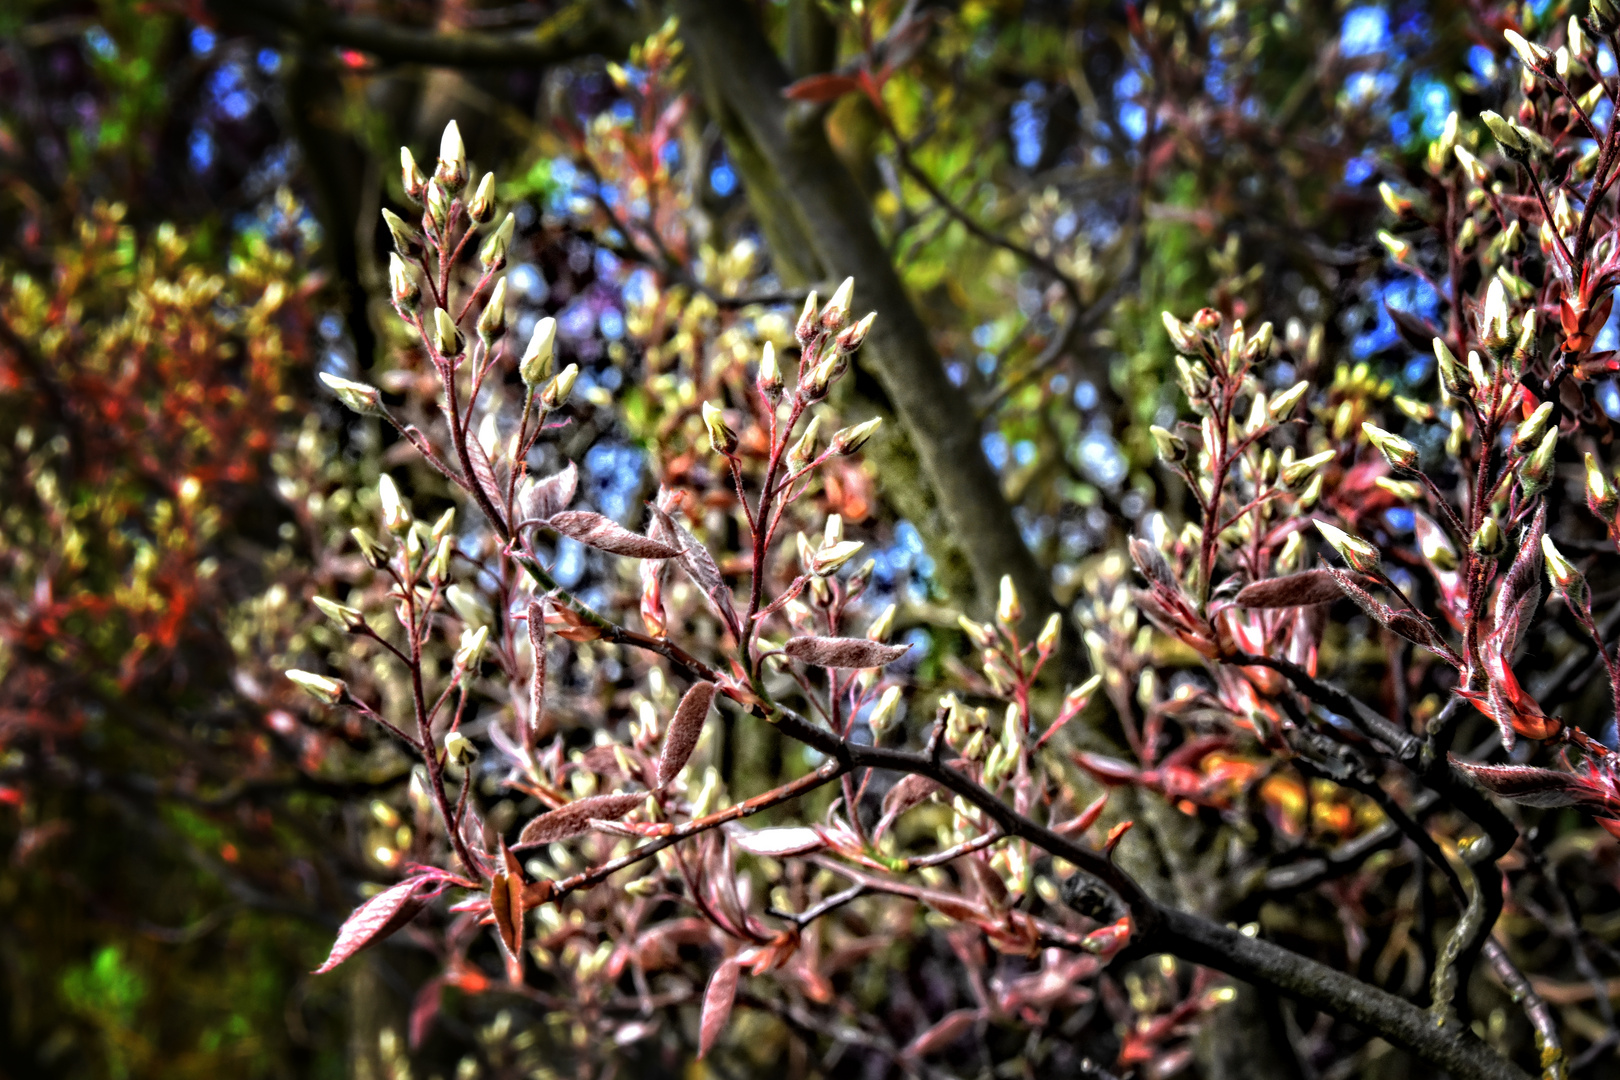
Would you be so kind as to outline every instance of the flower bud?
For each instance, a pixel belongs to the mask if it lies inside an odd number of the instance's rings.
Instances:
[[[421,250],[420,237],[407,223],[391,210],[384,208],[381,213],[392,238],[396,252],[404,258],[411,258]]]
[[[1512,332],[1506,294],[1501,277],[1493,277],[1487,289],[1486,299],[1481,315],[1480,336],[1482,344],[1489,350],[1501,349],[1512,341]]]
[[[1508,120],[1493,111],[1487,110],[1480,115],[1503,151],[1510,157],[1522,162],[1527,161],[1532,155],[1545,156],[1550,153],[1551,145],[1545,138],[1520,124]]]
[[[1541,541],[1542,550],[1547,573],[1553,588],[1571,609],[1584,612],[1590,603],[1590,592],[1583,575],[1557,548],[1551,536],[1543,534]]]
[[[1422,498],[1422,489],[1416,482],[1396,479],[1389,476],[1379,476],[1374,479],[1375,485],[1403,501],[1408,502],[1415,502]]]
[[[468,213],[473,223],[486,224],[492,219],[495,209],[495,178],[493,172],[485,172],[472,199],[468,205]]]
[[[1062,618],[1060,614],[1053,612],[1043,626],[1036,640],[1038,652],[1042,655],[1050,654],[1057,645],[1061,636],[1062,624]]]
[[[1175,348],[1181,353],[1194,354],[1200,351],[1201,340],[1197,331],[1193,326],[1178,319],[1167,310],[1162,313],[1162,322]]]
[[[875,741],[880,740],[894,724],[902,691],[899,685],[887,687],[868,716],[867,723]]]
[[[1290,489],[1296,489],[1322,467],[1334,459],[1336,453],[1332,450],[1325,450],[1281,468],[1280,479],[1284,486]]]
[[[1181,438],[1165,428],[1154,425],[1148,429],[1155,443],[1159,458],[1167,463],[1173,464],[1184,460],[1188,453],[1187,443]]]
[[[971,619],[964,615],[959,615],[957,621],[959,626],[977,648],[987,648],[993,644],[995,640],[994,635],[990,628]]]
[[[1538,406],[1531,415],[1518,425],[1513,438],[1513,446],[1522,452],[1531,443],[1539,442],[1549,425],[1553,410],[1553,402],[1547,401]]]
[[[816,332],[816,315],[818,303],[818,295],[813,289],[808,295],[795,327],[795,335],[801,346],[807,344],[814,336]]]
[[[487,348],[492,348],[495,341],[504,335],[507,328],[506,309],[507,279],[503,276],[497,282],[485,304],[476,325],[477,332]]]
[[[1397,191],[1388,181],[1382,181],[1378,187],[1380,197],[1387,209],[1398,219],[1402,219],[1411,214],[1414,204],[1413,200],[1410,196]]]
[[[459,766],[465,767],[471,764],[478,756],[479,752],[472,742],[459,731],[452,731],[445,737],[444,748],[446,757],[452,762]]]
[[[756,382],[757,389],[773,402],[782,392],[784,383],[776,357],[773,344],[767,340],[763,346]]]
[[[1385,230],[1379,230],[1376,237],[1396,262],[1406,262],[1413,251],[1410,244]]]
[[[414,202],[421,203],[427,182],[425,177],[419,169],[409,148],[401,146],[400,153],[403,191],[406,197]]]
[[[432,344],[439,355],[446,358],[458,356],[463,352],[464,338],[456,326],[453,318],[443,308],[435,308],[433,315],[433,331]]]
[[[458,649],[453,658],[454,667],[465,670],[475,669],[481,657],[490,634],[490,628],[486,623],[475,627],[465,627],[461,633]]]
[[[1442,385],[1447,393],[1456,398],[1468,398],[1473,393],[1473,384],[1466,371],[1442,339],[1437,337],[1433,339],[1433,346]]]
[[[828,516],[825,523],[822,547],[829,547],[843,541],[844,537],[843,519],[841,515],[836,513]]]
[[[1613,33],[1620,25],[1620,6],[1615,5],[1614,0],[1591,0],[1589,11],[1588,20],[1595,32],[1601,35]]]
[[[1420,512],[1414,514],[1414,528],[1421,556],[1435,569],[1442,572],[1450,572],[1456,570],[1459,564],[1459,555],[1444,531],[1433,519]]]
[[[316,596],[312,602],[322,614],[340,628],[348,632],[353,632],[364,628],[366,624],[362,612],[354,608],[337,603],[324,597]]]
[[[1273,422],[1285,419],[1305,396],[1309,389],[1308,381],[1301,380],[1271,400],[1268,406],[1269,417]]]
[[[807,400],[815,401],[825,396],[830,386],[847,368],[848,358],[835,349],[830,351],[813,368],[800,386],[800,391]]]
[[[567,402],[578,375],[578,367],[574,364],[570,364],[550,382],[541,393],[541,403],[548,410],[555,410]]]
[[[1375,446],[1382,452],[1393,468],[1405,471],[1417,471],[1419,456],[1417,448],[1409,441],[1368,422],[1363,422],[1362,431]]]
[[[442,235],[447,226],[451,202],[450,197],[443,186],[435,179],[428,182],[425,192],[424,203],[426,217],[432,223],[434,231]]]
[[[1023,610],[1015,585],[1009,575],[1003,575],[1000,580],[998,604],[996,613],[998,621],[1005,626],[1012,626],[1022,618]]]
[[[1191,321],[1195,330],[1204,333],[1210,333],[1220,328],[1222,317],[1220,312],[1213,308],[1205,307],[1196,312]]]
[[[1502,252],[1507,255],[1518,255],[1523,253],[1526,244],[1521,223],[1518,219],[1513,219],[1501,235],[1501,242]]]
[[[1313,519],[1313,523],[1324,539],[1328,542],[1351,569],[1361,573],[1369,573],[1379,568],[1380,558],[1377,549],[1368,541],[1348,533],[1320,519]]]
[[[859,597],[869,585],[876,568],[876,560],[869,558],[853,573],[846,578],[846,599],[851,600]]]
[[[789,451],[787,462],[791,472],[797,473],[809,466],[816,456],[817,433],[820,423],[819,416],[813,416],[805,428],[799,439]]]
[[[350,530],[352,536],[355,540],[365,561],[374,568],[381,568],[387,563],[387,551],[377,540],[364,530],[357,527]]]
[[[430,581],[437,583],[443,583],[449,577],[450,569],[450,562],[454,549],[453,538],[449,536],[443,536],[438,539],[430,564],[428,573]]]
[[[549,376],[552,369],[556,335],[556,320],[550,316],[537,321],[519,365],[520,376],[525,385],[531,390]]]
[[[285,672],[286,677],[319,701],[328,705],[338,705],[347,694],[347,687],[344,681],[301,670],[293,669]]]
[[[375,387],[363,383],[355,382],[324,372],[319,376],[345,407],[360,415],[383,415],[386,411],[381,405],[380,391]]]
[[[840,351],[846,353],[852,353],[860,347],[876,319],[876,312],[870,312],[857,323],[846,328],[837,335],[836,344]]]
[[[833,296],[821,313],[820,320],[822,326],[831,330],[839,329],[847,322],[854,284],[853,276],[845,278],[838,287]]]
[[[392,300],[398,309],[407,313],[413,313],[419,309],[422,291],[416,278],[397,252],[389,255],[389,279]]]
[[[1541,440],[1521,464],[1519,472],[1519,484],[1527,499],[1543,492],[1550,484],[1552,462],[1556,451],[1559,434],[1557,428],[1551,428],[1543,436]]]
[[[1529,41],[1516,31],[1508,28],[1504,33],[1504,37],[1517,54],[1525,66],[1539,71],[1543,69],[1551,54],[1544,47]]]
[[[1491,178],[1491,170],[1465,147],[1459,144],[1453,150],[1454,155],[1473,181],[1477,184],[1482,185],[1486,184]]]
[[[876,417],[860,424],[841,429],[834,434],[830,444],[830,451],[835,454],[848,455],[857,452],[876,432],[882,424],[882,417]]]
[[[386,530],[399,536],[409,530],[412,522],[412,516],[409,508],[401,497],[397,488],[390,476],[385,473],[379,477],[378,489],[383,525]]]
[[[1617,509],[1620,505],[1620,493],[1617,492],[1614,484],[1591,453],[1585,453],[1584,458],[1586,473],[1586,493],[1588,505],[1592,512],[1607,524],[1612,523]]]
[[[715,452],[729,457],[735,450],[738,444],[738,436],[725,422],[722,410],[710,402],[705,401],[702,406],[702,417],[708,432],[709,441]]]
[[[843,541],[829,547],[825,545],[812,556],[811,569],[818,576],[825,576],[834,572],[846,563],[865,546],[859,541]]]
[[[1434,407],[1425,402],[1420,401],[1397,394],[1392,397],[1392,401],[1398,411],[1409,419],[1419,423],[1427,423],[1433,421],[1436,415]]]
[[[1486,517],[1476,531],[1470,545],[1474,552],[1487,558],[1499,555],[1504,547],[1504,539],[1500,525],[1494,517]]]
[[[446,126],[442,135],[435,177],[451,194],[458,194],[467,181],[467,167],[464,145],[456,121],[452,119]]]
[[[895,603],[890,603],[871,623],[866,632],[867,639],[877,642],[887,642],[893,630],[897,609]]]
[[[479,257],[482,267],[487,271],[495,271],[505,265],[508,248],[515,231],[515,217],[509,212],[497,228],[486,240],[480,249]]]

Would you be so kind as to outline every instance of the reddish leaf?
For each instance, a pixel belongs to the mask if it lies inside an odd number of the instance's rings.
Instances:
[[[543,604],[538,600],[531,600],[527,610],[527,630],[533,656],[533,670],[530,685],[529,710],[524,742],[525,748],[531,750],[540,734],[545,712],[545,694],[547,659]]]
[[[590,823],[595,820],[615,821],[625,816],[645,801],[645,794],[620,793],[591,796],[577,800],[532,819],[524,828],[514,849],[531,847],[579,835],[590,830]]]
[[[917,774],[907,774],[884,796],[882,817],[875,827],[874,834],[881,837],[898,817],[927,800],[940,787],[933,779]]]
[[[1135,822],[1127,820],[1117,824],[1111,828],[1105,840],[1104,852],[1110,855],[1118,844],[1132,827]]]
[[[1075,762],[1102,783],[1113,786],[1133,784],[1140,782],[1141,776],[1138,770],[1129,763],[1119,759],[1089,752],[1082,752],[1074,755]]]
[[[1541,598],[1542,566],[1541,538],[1545,522],[1545,507],[1544,503],[1521,537],[1519,551],[1500,587],[1497,597],[1494,634],[1500,639],[1499,648],[1504,657],[1512,656],[1522,632],[1534,615]]]
[[[488,456],[479,440],[474,437],[467,437],[468,458],[471,463],[473,476],[471,479],[482,489],[490,501],[501,513],[505,515],[504,487],[499,481]]]
[[[357,908],[342,925],[327,959],[314,973],[319,974],[330,971],[359,951],[389,936],[411,921],[429,901],[446,887],[446,883],[439,875],[418,875],[399,883],[369,899]]]
[[[1620,811],[1620,802],[1580,775],[1553,770],[1524,766],[1477,764],[1461,760],[1453,754],[1449,759],[1453,765],[1471,774],[1488,790],[1502,797],[1530,806],[1547,808],[1572,806],[1600,815],[1613,815]]]
[[[818,104],[825,104],[860,88],[860,83],[855,77],[834,72],[811,75],[792,83],[782,91],[784,98]]]
[[[1156,546],[1143,538],[1131,537],[1128,546],[1133,560],[1144,577],[1152,584],[1175,593],[1180,593],[1180,585],[1164,556]]]
[[[530,483],[519,493],[518,506],[521,521],[544,521],[565,510],[574,497],[577,489],[577,468],[571,461],[566,468],[554,475]]]
[[[700,737],[717,689],[712,682],[702,681],[692,686],[682,698],[670,723],[658,763],[658,782],[660,787],[668,785],[680,772],[690,758]]]
[[[554,515],[547,521],[547,525],[558,533],[572,538],[583,544],[614,554],[643,559],[675,558],[679,553],[676,548],[633,532],[619,525],[611,519],[591,511],[565,511]]]
[[[444,979],[435,976],[422,985],[414,999],[409,1018],[409,1044],[412,1050],[419,1050],[441,1008],[444,985]]]
[[[522,951],[525,926],[522,870],[517,860],[502,842],[500,850],[501,865],[492,877],[489,893],[490,906],[507,964],[509,982],[518,983],[522,981]]]
[[[1064,835],[1071,835],[1088,830],[1099,818],[1108,801],[1108,794],[1106,791],[1089,805],[1074,819],[1061,823],[1054,827],[1054,831]]]
[[[1310,570],[1286,576],[1255,582],[1245,587],[1237,594],[1235,601],[1239,606],[1253,608],[1278,608],[1306,606],[1336,601],[1344,595],[1337,580],[1329,572],[1322,570]]]
[[[660,502],[652,505],[654,520],[649,529],[650,534],[662,542],[679,549],[677,561],[684,571],[700,589],[716,613],[735,636],[740,636],[740,624],[729,588],[726,584],[711,553],[688,531],[671,517],[661,504],[663,497],[661,492]]]
[[[733,957],[722,961],[713,974],[704,995],[700,1024],[700,1033],[698,1058],[704,1058],[713,1046],[726,1025],[733,1006],[740,973],[740,962]]]
[[[789,639],[783,650],[793,658],[818,666],[831,668],[860,669],[883,667],[897,660],[909,650],[909,645],[892,646],[863,639],[806,636]]]
[[[964,1035],[977,1023],[980,1013],[975,1009],[960,1009],[950,1013],[917,1036],[902,1052],[903,1056],[910,1058],[918,1058],[946,1049]]]

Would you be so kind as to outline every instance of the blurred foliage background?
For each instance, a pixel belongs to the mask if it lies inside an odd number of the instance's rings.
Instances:
[[[1402,338],[1401,314],[1432,315],[1437,296],[1388,266],[1377,182],[1415,174],[1449,112],[1495,107],[1511,80],[1498,28],[1567,18],[1566,3],[1010,0],[857,5],[781,0],[715,4],[469,0],[332,3],[12,0],[0,12],[0,855],[0,1076],[404,1076],[401,1017],[428,964],[409,948],[379,949],[337,977],[308,976],[363,882],[388,882],[386,793],[401,787],[401,767],[357,727],[311,722],[278,671],[342,644],[310,616],[306,598],[352,574],[356,556],[330,539],[363,519],[344,488],[371,485],[400,449],[315,391],[323,370],[401,389],[418,375],[391,350],[379,209],[400,204],[397,146],[426,157],[451,116],[518,216],[510,281],[517,334],[552,314],[580,375],[578,421],[563,441],[593,506],[619,517],[692,461],[697,402],[736,378],[753,341],[787,338],[804,291],[857,275],[857,303],[918,334],[874,354],[839,411],[902,416],[867,466],[851,466],[818,496],[871,539],[878,595],[897,599],[926,674],[948,671],[958,644],[954,610],[984,610],[983,565],[1013,535],[1059,607],[1072,601],[1090,559],[1116,543],[1163,493],[1146,427],[1173,414],[1170,347],[1158,315],[1206,305],[1275,322],[1306,370],[1272,373],[1277,385],[1359,363],[1398,390],[1431,378],[1425,343]],[[471,1011],[449,1021],[415,1074],[447,1076],[470,1045],[493,1075],[528,1074],[500,1021]],[[888,359],[908,350],[954,430],[933,434]],[[782,766],[779,746],[736,745],[728,759],[742,791],[768,786]],[[586,592],[616,588],[609,569],[565,543],[556,576]],[[680,57],[649,70],[636,49],[674,14],[686,15]],[[947,491],[987,476],[982,520],[964,528]],[[908,322],[881,302],[883,273],[901,284],[920,318]],[[866,229],[877,246],[853,251],[839,220]],[[761,135],[790,112],[786,150]],[[778,81],[750,98],[744,76]]]

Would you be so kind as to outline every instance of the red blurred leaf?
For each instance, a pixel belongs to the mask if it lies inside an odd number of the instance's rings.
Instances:
[[[670,723],[658,763],[658,782],[660,787],[668,785],[680,772],[690,758],[700,737],[716,692],[715,684],[703,680],[693,685],[682,698]]]
[[[536,817],[525,825],[514,848],[524,848],[568,838],[588,831],[593,820],[614,821],[622,818],[644,802],[647,795],[632,793],[593,795],[580,799]]]
[[[793,83],[783,90],[783,96],[791,100],[804,101],[816,104],[823,104],[833,101],[842,96],[860,89],[860,83],[855,77],[838,73],[824,73],[808,76]]]
[[[444,985],[444,979],[435,976],[424,983],[415,996],[409,1018],[409,1044],[412,1050],[419,1050],[441,1008]]]
[[[704,995],[700,1024],[700,1032],[698,1058],[705,1058],[726,1025],[733,1006],[740,973],[740,962],[734,957],[723,960],[713,974]]]
[[[1074,762],[1102,783],[1114,786],[1133,784],[1141,782],[1141,774],[1136,767],[1120,759],[1089,752],[1081,752],[1074,755]]]
[[[1111,854],[1114,849],[1134,824],[1130,819],[1117,824],[1110,829],[1104,844],[1105,853]]]
[[[675,557],[680,553],[674,547],[630,531],[603,515],[588,511],[565,511],[554,515],[545,523],[558,533],[572,538],[583,544],[609,553],[642,559],[662,559]]]
[[[314,973],[319,974],[330,971],[361,950],[389,936],[411,921],[429,901],[446,887],[447,883],[441,875],[425,874],[407,879],[374,896],[355,909],[341,927],[327,959]]]
[[[1488,790],[1497,795],[1530,806],[1548,808],[1573,806],[1598,815],[1614,815],[1620,812],[1620,800],[1612,797],[1594,783],[1577,774],[1526,766],[1477,764],[1461,760],[1454,755],[1449,758],[1452,764],[1473,776]]]
[[[1076,818],[1062,823],[1054,827],[1054,831],[1064,835],[1070,835],[1087,831],[1097,820],[1106,806],[1109,797],[1107,791],[1084,809]]]
[[[543,604],[538,600],[531,600],[527,610],[527,630],[533,656],[533,669],[530,683],[529,710],[524,736],[525,750],[532,750],[540,734],[545,712],[545,696],[547,657]]]
[[[805,636],[790,639],[784,646],[784,651],[793,658],[818,666],[831,668],[860,669],[883,667],[897,660],[909,650],[909,645],[892,646],[864,639]]]
[[[901,1051],[904,1057],[917,1058],[946,1049],[969,1031],[979,1019],[979,1011],[975,1009],[961,1009],[949,1013],[916,1037]]]
[[[933,779],[917,774],[909,774],[896,783],[884,797],[882,817],[874,829],[874,836],[881,837],[898,817],[927,800],[940,787]]]

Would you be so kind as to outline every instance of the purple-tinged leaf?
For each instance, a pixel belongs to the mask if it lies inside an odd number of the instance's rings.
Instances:
[[[588,511],[564,511],[554,515],[545,523],[561,535],[568,536],[588,546],[610,553],[640,559],[662,559],[673,558],[681,554],[676,548],[624,528],[606,516]]]
[[[410,922],[428,902],[446,887],[447,883],[441,876],[424,874],[407,879],[372,897],[355,909],[341,927],[327,959],[314,973],[319,974],[329,972],[359,951],[389,936]]]
[[[1495,634],[1501,642],[1500,648],[1504,658],[1512,656],[1524,629],[1530,622],[1541,599],[1543,554],[1541,540],[1545,525],[1545,507],[1544,503],[1521,536],[1520,549],[1498,591],[1495,614]]]
[[[539,736],[545,716],[545,691],[547,671],[547,654],[544,623],[544,609],[540,600],[532,600],[527,609],[527,630],[533,656],[533,669],[530,685],[528,718],[524,731],[524,749],[532,750]]]
[[[1336,579],[1327,570],[1309,570],[1281,577],[1254,582],[1240,590],[1234,600],[1238,606],[1250,608],[1282,608],[1306,606],[1333,602],[1343,597],[1344,593]]]
[[[551,476],[532,481],[522,489],[518,497],[519,522],[545,521],[566,509],[576,495],[578,475],[576,466],[571,462],[563,470]]]
[[[474,481],[483,491],[497,511],[506,516],[506,510],[504,496],[504,487],[499,480],[489,458],[482,445],[476,437],[468,436],[467,441],[468,459],[471,463]]]
[[[786,654],[796,659],[816,666],[847,669],[862,669],[883,667],[899,659],[910,649],[909,645],[887,645],[862,638],[837,638],[805,636],[790,639],[783,647]]]
[[[721,962],[713,974],[705,992],[701,1013],[698,1058],[704,1058],[713,1047],[728,1021],[734,1003],[740,972],[740,962],[734,957],[729,957]]]
[[[682,526],[657,502],[651,505],[654,521],[648,532],[661,541],[679,549],[677,562],[704,595],[716,613],[735,636],[740,636],[740,621],[736,612],[730,589],[725,582],[711,553],[687,530]]]
[[[1546,808],[1573,806],[1598,815],[1620,816],[1620,802],[1583,777],[1572,773],[1526,766],[1478,764],[1460,760],[1453,754],[1450,758],[1452,765],[1474,776],[1486,789],[1497,795],[1525,805]]]
[[[930,778],[917,774],[908,774],[895,784],[884,797],[882,805],[882,816],[874,830],[874,837],[881,837],[900,816],[924,802],[939,789],[939,785]]]
[[[645,801],[647,795],[634,793],[620,793],[590,796],[575,801],[536,817],[525,826],[514,849],[531,847],[577,836],[590,830],[592,820],[615,821],[625,816]]]
[[[693,685],[682,698],[668,727],[658,764],[658,785],[663,788],[673,781],[690,758],[699,740],[716,692],[715,684],[703,680]]]

